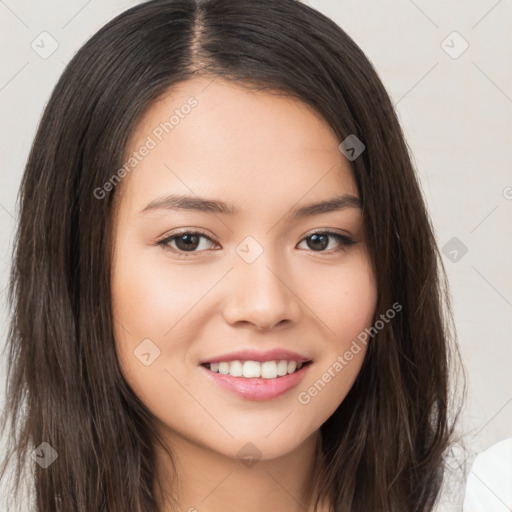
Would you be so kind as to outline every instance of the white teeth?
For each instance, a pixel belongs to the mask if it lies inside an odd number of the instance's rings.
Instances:
[[[261,364],[261,377],[266,379],[270,379],[278,377],[277,376],[277,363],[274,361],[269,361]]]
[[[282,360],[278,362],[277,367],[277,375],[279,376],[283,376],[287,374],[288,372],[288,363],[286,360]]]
[[[219,373],[224,374],[228,374],[230,371],[230,364],[227,362],[219,362]]]
[[[301,369],[304,363],[301,362],[281,360],[267,361],[262,363],[255,361],[244,361],[237,360],[229,362],[210,363],[209,369],[214,372],[226,375],[228,374],[234,377],[257,378],[272,379],[290,374]]]
[[[233,362],[229,363],[230,369],[229,374],[235,377],[241,377],[243,374],[243,366],[241,362],[239,361],[231,361]]]
[[[257,362],[253,361],[245,361],[243,364],[243,377],[248,378],[257,378],[261,376],[261,364]]]

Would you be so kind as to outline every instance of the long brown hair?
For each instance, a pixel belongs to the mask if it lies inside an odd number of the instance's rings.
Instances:
[[[354,133],[366,148],[351,164],[363,205],[365,229],[378,291],[377,313],[388,310],[394,302],[403,306],[400,313],[371,339],[364,365],[350,393],[321,429],[324,464],[317,481],[319,493],[336,512],[425,512],[433,510],[443,479],[443,453],[450,443],[456,417],[450,401],[451,363],[458,355],[445,273],[410,155],[390,98],[372,66],[356,43],[330,19],[296,0],[152,0],[124,12],[96,33],[70,61],[53,91],[37,131],[21,183],[19,215],[9,292],[12,319],[8,336],[7,402],[1,431],[9,430],[10,446],[1,470],[5,477],[10,459],[16,461],[15,491],[23,475],[28,475],[37,512],[154,511],[156,474],[152,415],[125,382],[116,357],[110,291],[112,216],[116,187],[111,187],[100,201],[94,193],[122,166],[127,142],[139,119],[157,97],[195,75],[220,76],[245,87],[284,92],[310,105],[324,117],[341,141]],[[45,470],[29,456],[44,441],[58,453],[58,460]]]

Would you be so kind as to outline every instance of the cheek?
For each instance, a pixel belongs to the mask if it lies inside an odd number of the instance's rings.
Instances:
[[[161,357],[160,348],[160,340],[165,332],[171,329],[174,317],[171,310],[183,307],[172,296],[173,292],[165,281],[157,268],[144,259],[144,250],[125,244],[121,245],[115,260],[114,271],[112,275],[112,294],[115,338],[118,354],[125,374],[143,369],[143,362],[136,359],[137,350],[141,343],[147,344],[145,353],[150,352],[151,358]]]
[[[169,277],[169,269],[162,268],[162,262],[148,260],[146,250],[134,248],[117,257],[112,278],[112,292],[114,323],[114,331],[119,362],[126,381],[142,402],[155,413],[167,407],[172,400],[166,393],[165,405],[158,406],[163,391],[172,384],[165,370],[170,367],[169,362],[173,360],[176,365],[182,360],[183,349],[179,340],[187,338],[182,334],[186,327],[186,315],[196,294],[193,289],[194,281],[190,279],[188,287],[178,271]]]
[[[325,327],[325,336],[319,354],[320,356],[315,367],[298,391],[297,400],[309,413],[320,426],[337,408],[349,392],[361,369],[367,350],[367,343],[370,338],[365,331],[372,326],[377,300],[377,291],[375,281],[367,256],[359,258],[347,271],[340,271],[334,283],[331,279],[327,288],[310,293],[310,300],[316,304],[317,310],[321,312],[319,316]]]
[[[310,288],[309,297],[310,302],[315,304],[315,312],[325,327],[326,338],[330,346],[336,346],[337,349],[341,350],[362,331],[371,325],[377,302],[377,291],[374,277],[367,256],[354,258],[351,265],[344,268],[335,273],[331,273],[323,279],[317,275],[316,282],[326,284]]]
[[[173,332],[180,331],[180,321],[200,298],[205,292],[205,285],[202,279],[198,279],[197,273],[193,273],[184,265],[171,265],[154,248],[130,251],[127,255],[119,258],[116,262],[116,270],[113,275],[112,282],[114,313],[118,327],[127,331],[134,337],[154,338],[159,340]],[[160,257],[154,257],[155,252]]]

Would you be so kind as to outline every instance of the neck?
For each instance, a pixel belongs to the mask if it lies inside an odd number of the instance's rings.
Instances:
[[[195,444],[175,433],[166,433],[164,439],[172,454],[174,465],[161,447],[157,447],[157,465],[162,492],[157,492],[158,509],[162,512],[172,512],[179,510],[190,512],[228,512],[232,511],[257,512],[264,510],[285,510],[289,512],[312,512],[314,503],[314,476],[318,474],[321,458],[320,432],[318,430],[291,452],[271,460],[259,460],[253,463],[225,456],[206,447]]]

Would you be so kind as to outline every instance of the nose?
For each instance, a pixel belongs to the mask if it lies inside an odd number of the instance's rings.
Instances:
[[[289,270],[286,266],[277,262],[275,258],[267,257],[268,252],[264,251],[262,255],[254,262],[248,263],[241,259],[235,262],[235,268],[229,273],[229,277],[225,283],[226,297],[223,313],[226,322],[233,326],[245,324],[251,324],[261,330],[268,330],[297,322],[300,315],[300,301],[294,289],[294,282]]]

